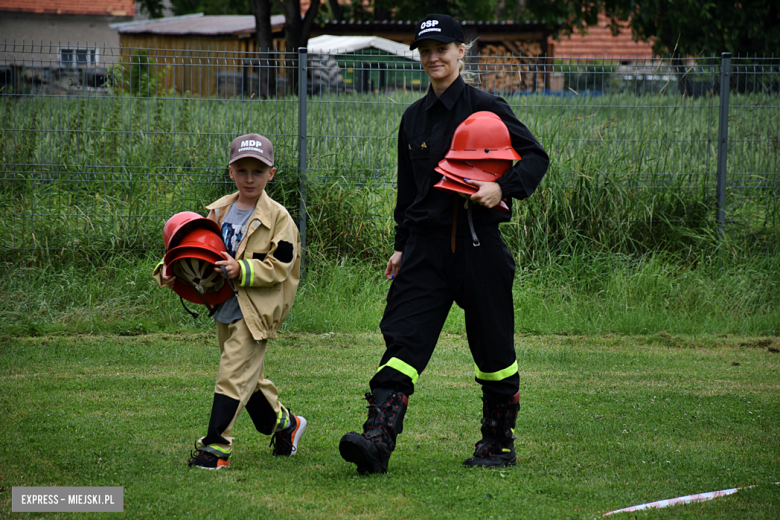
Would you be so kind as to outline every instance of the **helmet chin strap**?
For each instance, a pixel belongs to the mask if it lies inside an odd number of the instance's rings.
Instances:
[[[223,265],[221,266],[220,266],[225,278],[229,284],[229,285],[232,290],[234,295],[238,296],[238,292],[234,284],[232,279],[229,278],[226,267]]]
[[[186,305],[182,296],[180,296],[180,300],[183,307],[186,312],[190,314],[193,318],[193,319],[197,320],[199,316],[199,314],[189,309]],[[210,312],[209,317],[214,313]]]
[[[179,278],[177,279],[186,285],[191,288],[201,301],[207,308],[209,310],[208,317],[212,317],[216,310],[216,306],[212,305],[189,281],[184,278]],[[199,314],[192,311],[187,307],[182,296],[180,296],[180,300],[185,310],[195,319],[199,318]]]
[[[178,278],[181,282],[193,289],[195,293],[201,301],[207,308],[209,310],[208,317],[212,317],[216,311],[216,306],[209,303],[199,290],[184,278]],[[220,266],[223,273],[232,290],[234,295],[238,295],[238,292],[233,282],[229,277],[225,266]],[[184,298],[180,296],[180,300],[184,309],[195,319],[199,318],[199,314],[189,309],[184,302]]]
[[[467,199],[466,206],[467,204],[467,214],[470,231],[472,238],[472,242],[474,247],[480,247],[480,242],[476,234],[473,222],[472,213],[472,207],[473,205],[470,199]]]

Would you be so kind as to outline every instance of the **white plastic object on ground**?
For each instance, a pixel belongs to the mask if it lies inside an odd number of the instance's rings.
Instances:
[[[740,487],[723,490],[690,495],[643,504],[607,512],[602,517],[618,513],[638,511],[653,508],[663,508],[680,504],[686,504],[711,500],[718,497],[730,495],[735,493],[742,489],[752,488],[756,486],[752,485],[750,486]],[[780,484],[780,482],[776,482],[773,484]]]

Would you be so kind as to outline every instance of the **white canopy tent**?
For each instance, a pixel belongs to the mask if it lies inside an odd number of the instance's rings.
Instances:
[[[344,36],[322,35],[317,37],[309,39],[307,48],[309,53],[325,54],[337,54],[352,53],[362,51],[369,49],[376,49],[411,60],[420,61],[418,50],[410,51],[408,45],[403,44],[387,39],[375,36]]]

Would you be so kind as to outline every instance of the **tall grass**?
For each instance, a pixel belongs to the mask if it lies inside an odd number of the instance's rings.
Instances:
[[[661,253],[641,258],[612,252],[577,251],[552,258],[538,258],[533,262],[519,262],[514,287],[516,331],[537,334],[653,334],[661,332],[699,336],[717,334],[780,335],[780,260],[776,257],[694,257]],[[0,273],[0,297],[6,304],[0,307],[0,337],[82,333],[132,335],[154,332],[211,331],[214,323],[203,313],[194,321],[172,291],[160,289],[150,276],[158,257],[152,256],[143,259],[115,257],[98,265],[70,265],[64,268],[5,265]],[[343,256],[339,261],[323,257],[312,263],[283,330],[321,333],[378,331],[389,283],[383,276],[383,266]],[[465,331],[462,311],[454,305],[446,323],[445,332],[460,334]],[[188,304],[191,309],[201,313],[202,306]]]
[[[767,97],[754,94],[732,96],[733,114],[730,133],[732,161],[727,202],[726,241],[719,238],[716,216],[717,97],[688,98],[672,95],[640,96],[617,94],[603,97],[584,96],[556,99],[535,95],[508,99],[518,114],[545,146],[552,160],[548,175],[533,197],[519,203],[504,235],[523,262],[586,250],[612,251],[640,257],[655,250],[694,256],[726,247],[733,254],[772,254],[780,241],[780,189],[777,154],[780,119]],[[297,100],[197,99],[188,96],[159,98],[109,97],[96,98],[32,97],[0,99],[3,124],[0,150],[4,179],[0,189],[0,209],[8,216],[0,225],[5,260],[22,258],[35,264],[104,261],[118,253],[143,254],[161,251],[160,228],[169,215],[182,210],[203,211],[205,205],[233,189],[225,170],[228,143],[235,135],[256,130],[272,138],[279,171],[268,192],[298,216],[301,174],[298,170],[297,131]],[[420,93],[398,93],[385,96],[367,95],[349,97],[330,95],[308,99],[307,191],[308,241],[313,259],[355,258],[383,263],[392,242],[391,209],[393,205],[397,128],[402,112]]]

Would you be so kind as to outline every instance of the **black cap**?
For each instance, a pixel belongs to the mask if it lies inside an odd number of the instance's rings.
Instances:
[[[421,41],[426,40],[433,40],[445,43],[449,43],[455,41],[464,42],[463,34],[460,23],[455,20],[451,16],[439,14],[430,14],[417,24],[415,38],[410,46],[410,50],[415,50]]]

